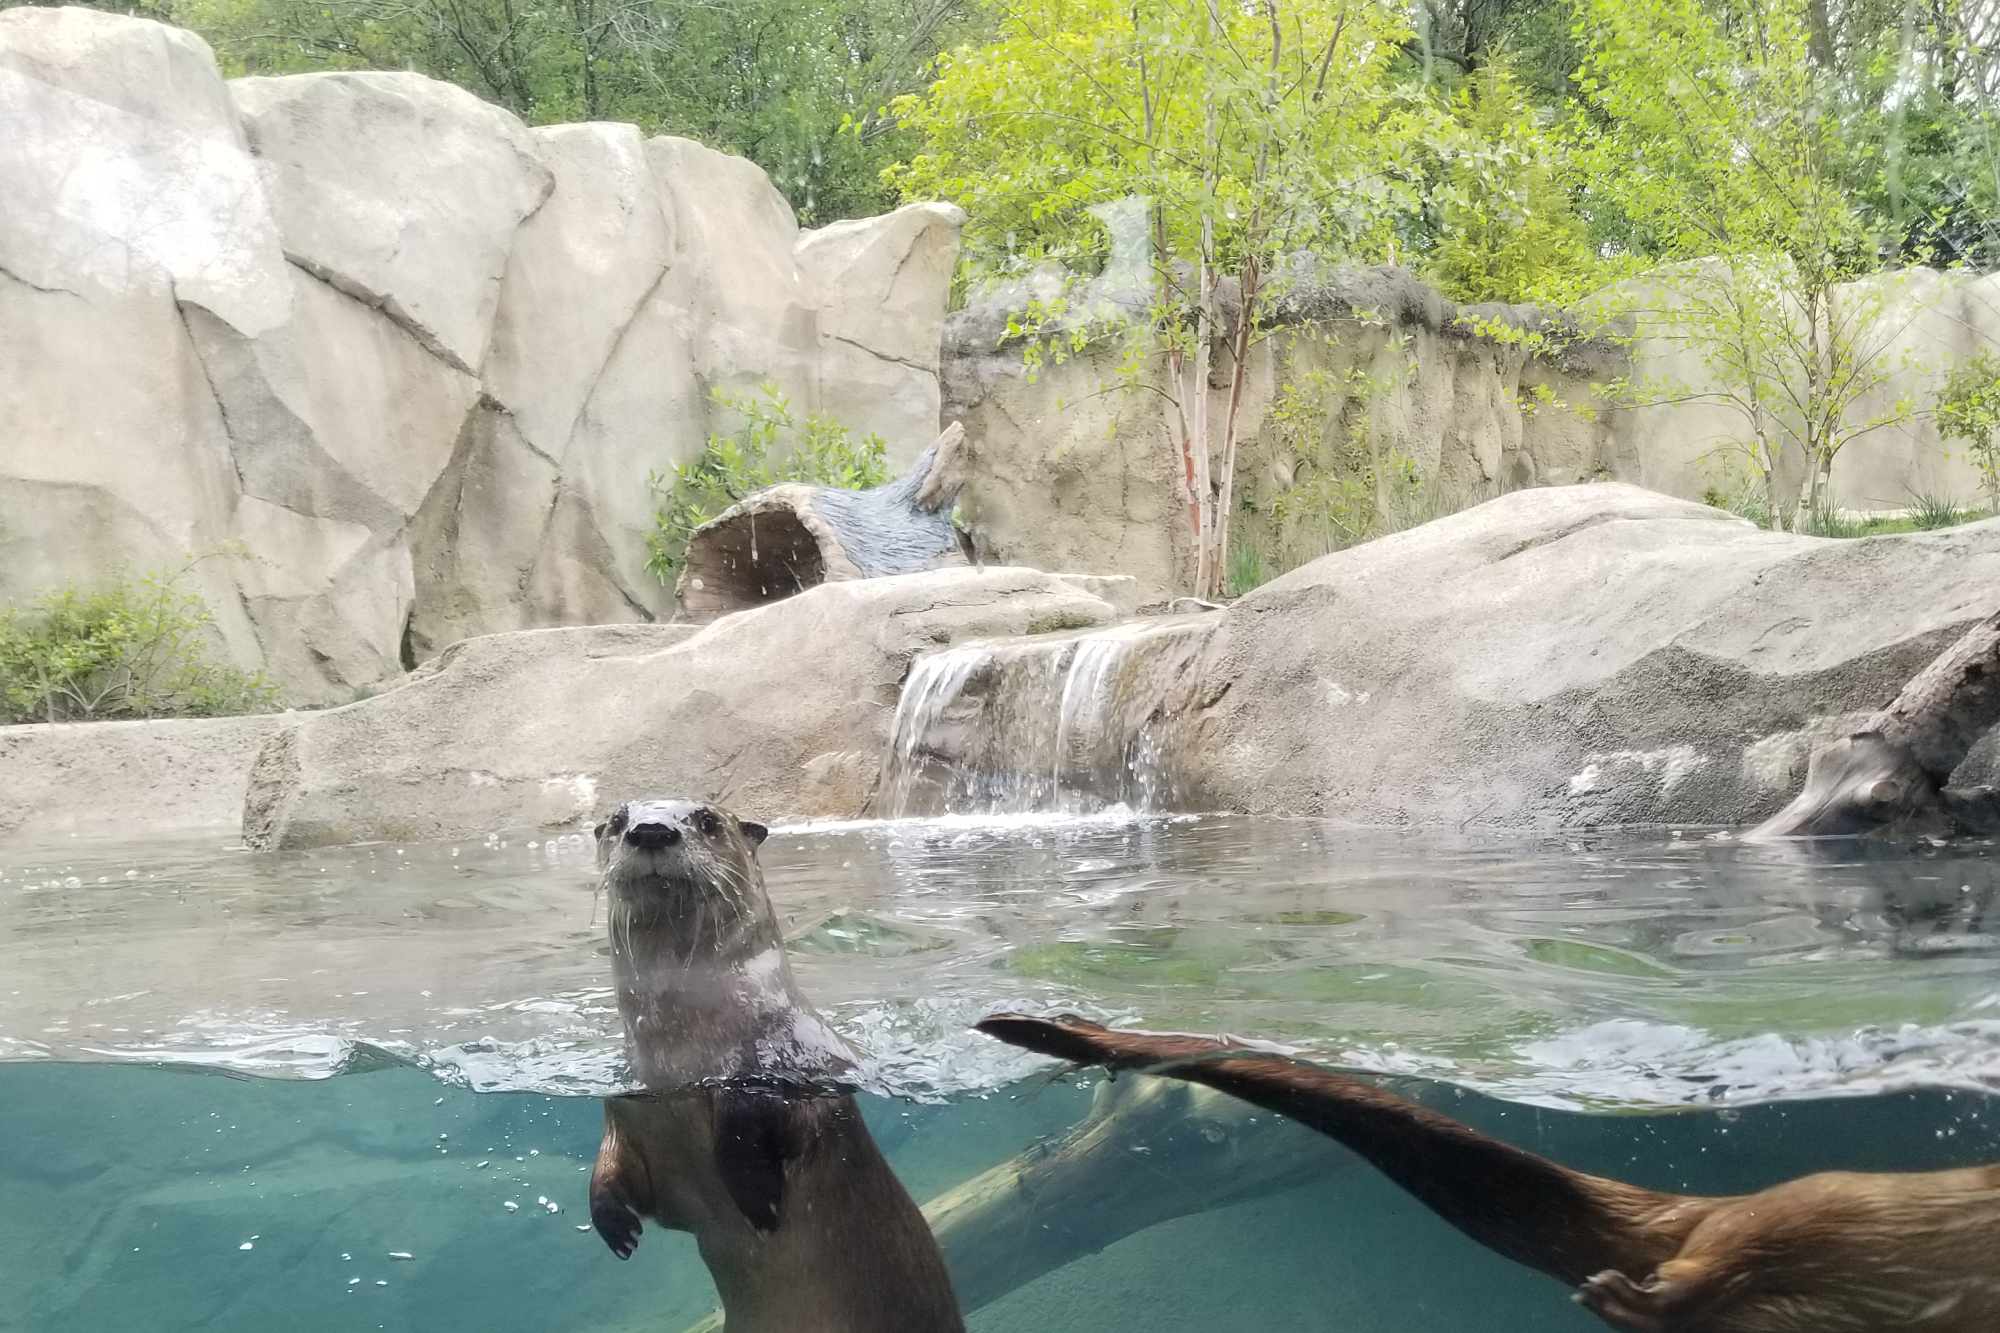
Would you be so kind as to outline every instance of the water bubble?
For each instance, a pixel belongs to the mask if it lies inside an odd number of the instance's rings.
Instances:
[[[503,1202],[503,1207],[510,1211],[518,1210],[519,1204],[515,1201],[509,1200]]]

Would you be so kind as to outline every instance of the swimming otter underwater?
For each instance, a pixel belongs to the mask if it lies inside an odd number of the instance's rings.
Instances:
[[[684,799],[629,801],[597,828],[615,983],[634,1070],[647,1092],[605,1100],[605,1134],[590,1182],[591,1221],[615,1254],[629,1258],[640,1240],[642,1217],[694,1234],[723,1302],[729,1333],[962,1333],[963,1326],[941,1256],[922,1216],[879,1152],[846,1085],[856,1066],[848,1049],[799,994],[754,853],[766,830],[712,805]]]
[[[1003,1013],[976,1025],[999,1040],[1083,1065],[1135,1070],[1202,1083],[1299,1121],[1355,1150],[1452,1225],[1492,1250],[1576,1287],[1574,1299],[1615,1327],[1637,1333],[1992,1333],[2000,1328],[2000,1165],[1907,1174],[1831,1172],[1806,1176],[1750,1195],[1714,1198],[1667,1194],[1573,1171],[1359,1080],[1281,1056],[1242,1052],[1244,1047],[1210,1037],[1112,1030],[1067,1014],[1047,1019]]]

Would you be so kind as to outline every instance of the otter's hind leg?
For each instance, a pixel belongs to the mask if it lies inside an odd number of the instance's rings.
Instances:
[[[1645,1283],[1638,1283],[1619,1270],[1607,1270],[1586,1278],[1573,1295],[1576,1302],[1626,1333],[1672,1333],[1695,1326],[1697,1319],[1712,1314],[1716,1301],[1737,1285],[1744,1273],[1740,1265],[1684,1256],[1667,1261]]]
[[[629,1258],[638,1245],[642,1229],[641,1214],[651,1210],[650,1187],[645,1166],[629,1140],[620,1133],[618,1121],[610,1101],[605,1106],[605,1128],[598,1155],[591,1176],[589,1190],[590,1213],[595,1228],[611,1250],[621,1259]]]

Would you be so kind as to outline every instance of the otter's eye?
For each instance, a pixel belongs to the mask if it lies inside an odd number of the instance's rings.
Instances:
[[[703,809],[696,814],[696,823],[701,833],[706,836],[715,836],[720,828],[720,823],[716,815],[711,810]]]
[[[606,827],[611,836],[616,837],[622,835],[628,823],[628,817],[626,811],[621,808],[612,815]]]

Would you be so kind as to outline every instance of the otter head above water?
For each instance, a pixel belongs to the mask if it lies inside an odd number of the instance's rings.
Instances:
[[[616,923],[620,917],[672,933],[677,927],[689,942],[728,953],[763,950],[777,937],[777,923],[764,890],[754,851],[767,837],[767,830],[708,803],[677,799],[647,799],[627,801],[596,827],[597,857]]]
[[[614,978],[635,1072],[648,1088],[674,1090],[717,1081],[841,1083],[853,1074],[853,1056],[798,992],[755,854],[768,831],[711,803],[684,799],[638,799],[622,805],[595,829],[607,900]]]

